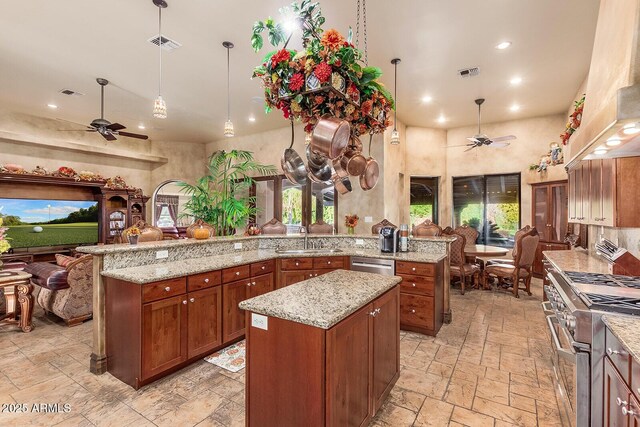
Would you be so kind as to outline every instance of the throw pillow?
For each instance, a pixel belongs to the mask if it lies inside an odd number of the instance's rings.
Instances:
[[[56,264],[62,267],[66,267],[71,263],[77,260],[77,258],[65,255],[59,254],[55,254],[56,262]]]

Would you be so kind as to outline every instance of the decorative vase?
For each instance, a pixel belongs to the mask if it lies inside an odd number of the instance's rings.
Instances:
[[[210,232],[207,228],[202,227],[198,228],[197,228],[193,231],[193,235],[195,239],[200,240],[204,240],[209,238],[210,236]]]
[[[355,228],[353,227],[347,227],[347,234],[352,235],[356,234],[355,233]]]
[[[128,235],[128,240],[131,245],[136,245],[138,242],[139,235]]]

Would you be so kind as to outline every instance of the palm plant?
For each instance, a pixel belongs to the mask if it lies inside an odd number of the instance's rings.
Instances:
[[[264,165],[254,161],[252,152],[240,150],[220,150],[213,153],[208,160],[206,175],[198,179],[194,185],[184,182],[178,183],[184,193],[191,196],[190,200],[185,204],[185,211],[189,215],[202,220],[215,227],[217,235],[224,235],[233,234],[236,228],[244,226],[249,218],[256,214],[258,210],[255,206],[255,196],[251,196],[249,191],[254,182],[252,176],[261,175],[274,175],[277,171],[273,165]]]

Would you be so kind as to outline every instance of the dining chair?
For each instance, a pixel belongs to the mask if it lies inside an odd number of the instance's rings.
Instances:
[[[517,231],[514,236],[514,245],[512,249],[512,259],[506,258],[490,259],[486,261],[486,265],[499,264],[514,264],[518,251],[518,247],[517,243],[522,237],[524,235],[530,231],[532,227],[530,225],[526,225]]]
[[[534,261],[536,251],[540,238],[539,234],[535,228],[531,228],[528,232],[522,234],[515,247],[516,253],[516,257],[513,264],[495,264],[487,266],[483,273],[483,279],[484,283],[488,283],[488,278],[495,275],[498,279],[498,286],[504,283],[503,279],[511,279],[512,292],[516,298],[519,298],[519,290],[524,290],[531,297],[530,284],[532,276],[532,265]],[[519,287],[522,280],[524,288]]]
[[[280,221],[273,217],[270,221],[261,226],[261,234],[266,235],[286,235],[287,231],[287,227]]]
[[[474,228],[467,225],[463,225],[455,228],[454,231],[456,233],[464,236],[468,244],[476,244],[479,234],[478,230]]]
[[[309,225],[307,229],[309,234],[333,234],[333,225],[326,223],[322,220],[321,220]]]
[[[470,278],[472,286],[478,286],[480,282],[480,268],[478,265],[466,262],[466,259],[464,250],[466,242],[466,238],[462,235],[454,232],[449,235],[456,239],[450,243],[450,277],[459,277],[461,285],[461,294],[464,295],[467,278]]]
[[[384,219],[378,223],[373,225],[371,230],[373,235],[379,235],[382,228],[386,226],[389,226],[397,228],[397,226],[392,223],[385,218],[386,219]]]
[[[417,225],[414,225],[413,228],[412,233],[414,237],[425,237],[438,236],[442,235],[442,228],[436,224],[431,221],[427,219],[423,222]]]

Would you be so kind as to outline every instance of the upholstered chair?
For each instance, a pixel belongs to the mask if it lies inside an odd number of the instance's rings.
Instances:
[[[194,236],[194,230],[201,228],[205,228],[205,229],[209,230],[209,236],[211,237],[216,235],[216,232],[215,227],[207,223],[201,219],[197,219],[194,223],[187,227],[186,232],[186,237],[189,238],[193,238]]]
[[[428,219],[423,222],[413,227],[412,233],[414,237],[427,237],[438,236],[442,235],[442,228]]]
[[[287,231],[287,227],[280,221],[274,218],[268,222],[264,224],[261,228],[261,234],[266,235],[286,235]]]
[[[467,278],[471,279],[471,283],[474,287],[479,285],[480,269],[478,265],[466,262],[465,254],[464,250],[466,242],[466,238],[462,235],[453,232],[450,236],[456,238],[450,245],[450,277],[459,277],[461,285],[461,294],[464,295]]]
[[[325,223],[323,220],[320,220],[315,223],[309,225],[308,228],[308,233],[311,234],[333,234],[333,226],[330,224]]]
[[[143,242],[160,241],[164,240],[164,235],[162,230],[158,227],[153,226],[149,224],[142,220],[140,220],[130,227],[123,230],[120,236],[116,237],[114,240],[115,243],[127,243],[127,237],[128,232],[131,228],[136,227],[140,230],[141,233],[138,239],[138,242]]]
[[[378,235],[380,234],[380,230],[384,227],[389,226],[397,228],[397,226],[392,223],[385,218],[386,219],[384,219],[378,223],[373,225],[372,228],[372,234],[374,235]]]
[[[512,259],[506,258],[500,258],[487,260],[486,263],[487,265],[498,264],[514,264],[518,249],[518,242],[522,236],[529,232],[533,228],[529,225],[527,225],[517,231],[514,236],[514,245],[512,249]]]
[[[464,236],[467,244],[472,245],[476,244],[477,239],[479,235],[479,231],[474,228],[467,225],[463,225],[455,228],[454,231],[456,233]]]
[[[498,284],[503,283],[503,279],[507,278],[511,279],[512,285],[512,290],[515,297],[519,298],[519,290],[525,290],[530,297],[530,284],[532,276],[532,266],[540,237],[536,229],[532,228],[518,239],[514,248],[516,252],[516,256],[513,264],[493,264],[486,267],[483,274],[485,283],[487,283],[488,277],[495,276],[498,278]],[[524,288],[520,288],[520,281],[524,282]]]

